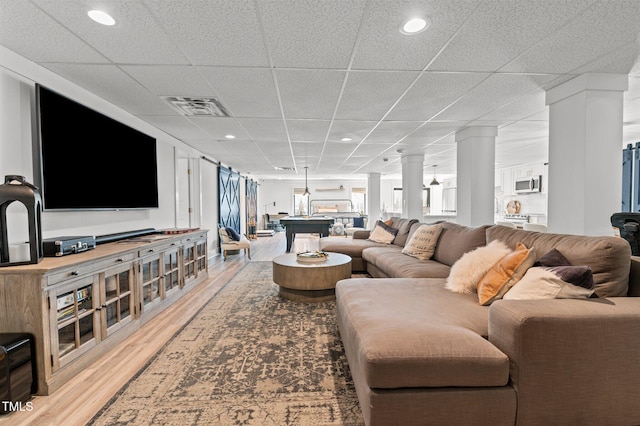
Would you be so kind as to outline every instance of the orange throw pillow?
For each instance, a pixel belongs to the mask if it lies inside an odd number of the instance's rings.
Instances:
[[[504,256],[483,276],[478,284],[478,293],[479,303],[484,306],[489,305],[494,301],[502,298],[505,293],[523,277],[526,272],[534,263],[536,258],[534,248],[529,249],[523,244],[519,242],[516,246],[516,250],[513,252]]]

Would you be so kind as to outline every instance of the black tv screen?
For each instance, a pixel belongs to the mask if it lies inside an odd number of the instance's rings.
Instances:
[[[40,187],[45,210],[105,210],[158,208],[157,155],[155,138],[147,135],[42,86],[36,84],[36,97],[39,122],[39,134],[36,158],[36,185]]]

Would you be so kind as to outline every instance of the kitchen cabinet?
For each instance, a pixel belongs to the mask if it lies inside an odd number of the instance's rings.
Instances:
[[[47,395],[57,389],[160,312],[208,277],[207,247],[206,230],[173,235],[158,234],[100,245],[86,252],[60,257],[44,258],[40,263],[0,268],[0,333],[31,333],[35,338],[38,394]]]

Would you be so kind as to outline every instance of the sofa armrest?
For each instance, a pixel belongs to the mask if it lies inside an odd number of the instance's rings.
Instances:
[[[352,238],[355,239],[368,239],[370,235],[371,230],[359,230],[354,232]]]
[[[640,405],[637,401],[640,391],[640,298],[621,297],[619,298],[579,300],[567,299],[520,301],[498,301],[491,306],[489,316],[489,341],[509,357],[511,383],[518,392],[518,423],[524,419],[530,424],[578,424],[587,419],[593,424],[640,424]]]

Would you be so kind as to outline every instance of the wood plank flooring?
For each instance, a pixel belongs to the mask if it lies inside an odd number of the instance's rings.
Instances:
[[[178,301],[144,325],[112,350],[99,359],[83,372],[49,396],[36,396],[31,399],[32,411],[18,411],[0,417],[0,425],[23,426],[32,426],[85,425],[136,372],[187,322],[197,313],[200,308],[250,260],[242,254],[229,256],[225,262],[219,254],[211,259],[209,267],[209,279],[199,285]],[[286,250],[286,239],[284,233],[277,233],[272,237],[261,237],[251,242],[251,259],[255,261],[269,261]],[[293,252],[318,249],[318,237],[310,235],[298,235],[294,243]]]

